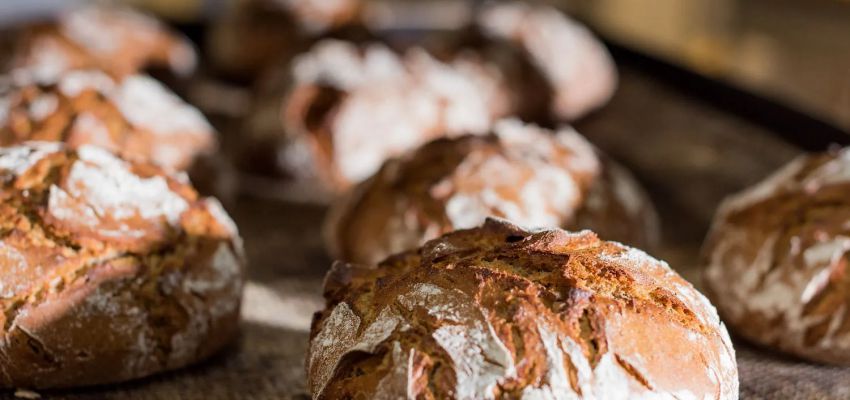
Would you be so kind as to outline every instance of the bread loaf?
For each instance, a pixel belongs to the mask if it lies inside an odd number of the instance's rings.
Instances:
[[[636,249],[598,239],[591,231],[572,233],[557,229],[528,231],[501,221],[489,220],[481,227],[454,232],[429,242],[417,250],[399,254],[371,267],[337,263],[325,279],[326,308],[314,317],[307,363],[309,388],[314,399],[368,398],[485,399],[738,399],[738,380],[735,354],[726,331],[711,304],[665,264]]]
[[[209,38],[206,42],[207,67],[217,74],[245,81],[251,82],[278,63],[288,63],[295,54],[306,49],[317,37],[321,37],[350,25],[356,25],[361,13],[363,0],[244,0],[233,3],[231,9],[209,24]]]
[[[54,22],[27,27],[21,32],[11,64],[12,68],[28,68],[36,70],[40,79],[54,79],[63,72],[74,69],[99,69],[117,77],[137,73],[146,68],[163,68],[178,76],[186,76],[193,72],[197,62],[194,48],[189,41],[150,16],[124,8],[113,6],[88,6],[67,11]]]
[[[331,254],[338,259],[367,264],[376,263],[391,254],[420,246],[425,242],[449,231],[477,226],[488,216],[502,217],[524,226],[543,227],[593,228],[604,238],[646,247],[656,244],[659,224],[653,206],[641,189],[627,172],[607,158],[602,162],[591,144],[569,127],[554,132],[514,120],[504,120],[496,125],[491,135],[469,136],[435,141],[399,158],[388,161],[375,176],[363,183],[334,205],[326,222],[326,240]]]
[[[199,198],[183,177],[168,175],[152,165],[128,163],[99,148],[85,144],[74,151],[57,142],[28,142],[17,146],[0,148],[0,302],[3,312],[0,316],[0,387],[51,388],[91,385],[125,381],[176,368],[204,359],[230,342],[237,330],[244,264],[237,229],[216,200]]]
[[[515,1],[493,1],[485,4],[478,13],[476,24],[489,37],[510,42],[522,49],[546,80],[552,92],[550,108],[552,113],[560,120],[574,120],[607,103],[617,87],[617,72],[612,59],[604,45],[584,26],[552,7]],[[525,97],[538,96],[541,93],[530,93]]]
[[[198,156],[211,153],[216,147],[216,133],[201,113],[177,97],[155,80],[143,75],[130,75],[118,80],[96,70],[74,70],[61,72],[54,76],[44,76],[36,69],[14,69],[0,84],[0,144],[6,146],[30,140],[49,141],[62,141],[73,147],[85,144],[98,145],[120,154],[123,158],[155,163],[169,170],[187,169]]]
[[[483,5],[478,19],[461,31],[422,37],[411,47],[409,37],[396,38],[385,32],[381,39],[393,44],[392,48],[376,43],[357,45],[350,41],[324,40],[294,59],[290,73],[265,86],[283,88],[260,97],[244,131],[249,135],[240,163],[243,170],[284,181],[292,193],[323,193],[312,200],[328,200],[372,175],[384,161],[436,138],[487,133],[498,119],[510,116],[546,124],[578,118],[608,101],[616,86],[616,71],[607,50],[589,31],[554,8],[508,2]]]
[[[850,324],[845,312],[850,303],[847,269],[850,259],[850,148],[828,153],[802,156],[759,184],[727,199],[719,208],[704,247],[706,288],[725,320],[735,332],[755,343],[819,362],[850,365]]]
[[[292,67],[292,82],[282,101],[271,101],[269,108],[259,110],[246,131],[254,135],[253,140],[272,143],[262,146],[274,150],[274,166],[278,174],[297,183],[306,183],[309,191],[326,193],[328,198],[367,178],[377,170],[386,158],[402,153],[434,138],[469,133],[486,133],[493,119],[506,113],[498,72],[468,59],[448,64],[436,59],[420,48],[414,48],[400,54],[381,44],[356,45],[338,40],[326,40],[318,43],[308,52],[297,57]],[[256,163],[256,154],[246,154],[247,163]]]

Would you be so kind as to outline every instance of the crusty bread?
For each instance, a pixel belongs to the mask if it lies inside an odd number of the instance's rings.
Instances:
[[[95,146],[82,146],[72,151],[59,142],[32,142],[0,149],[0,304],[3,310],[0,337],[0,383],[1,387],[50,388],[99,384],[124,381],[183,366],[209,356],[232,339],[237,329],[243,271],[241,243],[235,226],[215,199],[199,198],[182,176],[170,176],[150,164],[130,164]]]
[[[584,26],[552,7],[513,1],[491,1],[483,6],[477,16],[477,24],[486,35],[513,43],[521,48],[546,79],[552,92],[551,111],[559,120],[574,120],[607,103],[617,87],[617,74],[615,65],[604,45]],[[525,97],[538,96],[541,93],[530,93]]]
[[[703,249],[706,267],[704,275],[708,293],[733,331],[756,343],[784,351],[814,361],[850,365],[850,324],[845,312],[850,303],[847,269],[850,261],[850,148],[829,153],[801,156],[761,183],[726,200],[719,209]]]
[[[247,140],[273,143],[262,147],[273,150],[276,171],[258,171],[283,176],[297,184],[305,184],[311,192],[323,192],[330,198],[372,175],[386,158],[400,154],[434,138],[469,133],[486,133],[494,119],[507,113],[499,72],[471,59],[461,59],[451,62],[437,60],[421,48],[413,48],[400,53],[378,43],[359,46],[349,42],[331,39],[318,42],[310,51],[297,56],[292,66],[292,76],[281,102],[279,93],[269,101],[270,107],[257,109],[246,130],[252,137]],[[253,151],[245,155],[249,170],[258,158]]]
[[[212,152],[216,145],[215,131],[200,112],[184,102],[154,79],[143,75],[130,75],[118,80],[96,70],[75,70],[60,72],[55,75],[43,75],[38,69],[27,68],[13,70],[0,84],[0,144],[7,146],[29,140],[65,142],[73,147],[86,144],[93,144],[109,149],[127,159],[155,163],[169,170],[187,169],[198,156]]]
[[[394,253],[414,248],[446,232],[478,226],[489,216],[503,217],[523,226],[545,227],[592,228],[605,238],[643,247],[654,245],[658,234],[657,218],[651,203],[628,173],[607,158],[601,162],[594,147],[572,129],[566,128],[554,132],[514,120],[504,120],[496,125],[492,135],[470,136],[433,141],[402,157],[388,161],[375,176],[363,183],[334,205],[326,221],[326,241],[331,255],[345,261],[373,264]]]
[[[119,78],[131,74],[137,73],[146,68],[161,67],[178,76],[187,76],[195,70],[197,56],[190,42],[152,17],[124,8],[112,6],[90,6],[70,10],[51,23],[27,27],[20,34],[11,63],[12,68],[28,68],[38,70],[41,78],[54,80],[57,75],[72,69],[99,69]]]
[[[368,398],[481,399],[674,399],[738,399],[737,370],[733,346],[711,303],[665,264],[640,251],[612,242],[601,241],[590,231],[571,233],[559,229],[527,231],[502,221],[488,220],[482,227],[450,233],[414,251],[398,254],[373,267],[337,263],[325,279],[326,308],[314,317],[307,363],[309,388],[314,399]]]
[[[335,40],[321,40],[308,51],[295,57],[289,74],[277,75],[276,83],[268,86],[281,88],[259,98],[244,130],[247,136],[239,161],[241,169],[281,181],[295,197],[327,201],[373,174],[385,160],[437,138],[486,133],[498,119],[510,116],[545,124],[578,118],[607,102],[616,87],[616,69],[605,47],[585,28],[554,8],[528,5],[520,2],[504,2],[481,6],[480,17],[465,29],[428,38],[411,47],[408,40],[387,38],[394,48],[375,43],[364,44]]]
[[[251,82],[279,64],[286,65],[293,56],[307,47],[319,37],[336,34],[351,25],[357,25],[360,18],[363,0],[245,0],[232,3],[232,10],[224,13],[210,23],[206,49],[207,67],[218,74]]]

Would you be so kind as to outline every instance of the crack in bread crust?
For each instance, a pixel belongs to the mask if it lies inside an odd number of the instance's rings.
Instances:
[[[615,243],[602,241],[589,231],[574,233],[558,230],[527,231],[502,221],[488,220],[482,227],[453,232],[425,244],[421,249],[394,256],[374,267],[336,263],[325,282],[326,310],[317,314],[311,332],[311,345],[307,363],[309,383],[314,399],[351,398],[364,394],[377,398],[655,398],[692,398],[737,399],[737,369],[731,343],[711,304],[665,264],[637,250]],[[345,361],[352,351],[357,351],[355,365]],[[414,354],[408,358],[393,355]]]

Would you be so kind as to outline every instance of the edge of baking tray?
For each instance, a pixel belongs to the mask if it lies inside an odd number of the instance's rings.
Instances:
[[[668,83],[677,90],[691,97],[696,98],[720,110],[743,118],[767,129],[788,142],[808,151],[822,151],[832,146],[850,146],[850,133],[834,125],[781,103],[755,94],[719,80],[712,79],[672,63],[636,50],[615,41],[602,37],[618,64],[627,65],[647,73],[659,80]]]

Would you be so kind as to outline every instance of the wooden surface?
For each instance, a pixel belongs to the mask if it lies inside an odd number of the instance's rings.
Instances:
[[[698,253],[700,244],[716,205],[725,195],[755,182],[797,154],[796,149],[772,137],[769,132],[709,107],[636,71],[623,69],[620,90],[610,106],[576,125],[591,140],[632,169],[649,190],[659,209],[664,227],[664,246],[653,253],[667,260],[688,279],[698,280]],[[321,207],[247,198],[238,200],[230,209],[243,234],[250,263],[250,271],[243,304],[242,335],[234,346],[212,360],[186,370],[123,385],[70,392],[44,394],[49,398],[94,399],[306,399],[303,359],[306,351],[311,313],[321,306],[321,280],[330,263],[323,251],[320,240],[320,224],[324,211]],[[816,366],[768,354],[736,341],[741,378],[742,399],[842,399],[850,397],[850,370]]]

